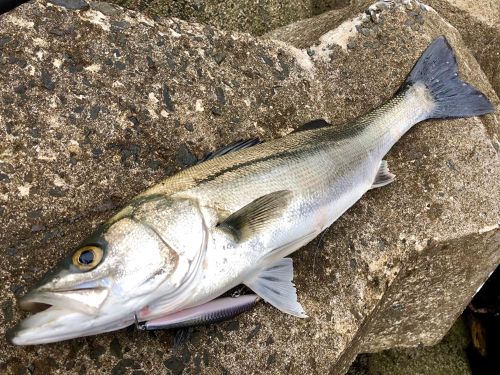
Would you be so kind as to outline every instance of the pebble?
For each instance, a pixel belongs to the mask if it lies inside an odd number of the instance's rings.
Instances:
[[[114,16],[118,15],[122,13],[122,10],[118,7],[112,4],[111,4],[104,2],[97,1],[93,1],[90,5],[92,9],[94,9],[102,13],[107,16]]]
[[[174,112],[175,110],[173,101],[171,97],[169,88],[165,83],[162,90],[163,102],[164,103],[167,110],[171,112]]]
[[[353,49],[356,47],[356,43],[354,40],[349,42],[348,41],[347,48],[352,50]]]
[[[224,91],[222,87],[216,87],[215,92],[217,99],[217,100],[221,106],[225,105],[226,103],[226,101]]]
[[[226,57],[226,53],[224,52],[218,52],[214,54],[213,57],[216,63],[220,65],[225,59]]]
[[[31,231],[35,233],[38,232],[46,230],[46,227],[44,225],[38,224],[36,224],[31,227]]]
[[[211,113],[215,116],[220,116],[222,115],[222,111],[221,109],[217,107],[214,107],[211,109]]]
[[[51,76],[48,71],[44,70],[43,69],[41,76],[42,83],[45,88],[50,91],[54,90],[55,86],[55,84],[53,81]]]
[[[361,35],[362,33],[365,37],[366,36],[370,35],[370,29],[366,28],[367,27],[362,27],[361,30]]]
[[[194,164],[198,161],[196,157],[189,149],[186,144],[182,144],[179,148],[176,158],[177,163],[182,167],[186,167],[190,166]]]
[[[171,371],[173,375],[181,375],[184,369],[184,365],[182,361],[178,358],[176,357],[171,357],[164,362],[165,367]]]
[[[49,0],[49,2],[55,5],[63,7],[68,9],[75,10],[85,10],[90,8],[89,4],[83,0]]]

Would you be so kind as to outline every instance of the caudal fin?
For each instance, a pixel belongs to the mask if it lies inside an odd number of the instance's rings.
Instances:
[[[485,95],[469,84],[461,80],[458,75],[458,68],[455,55],[451,47],[444,36],[440,36],[431,43],[416,63],[402,87],[407,87],[418,82],[424,83],[437,106],[427,118],[451,118],[477,116],[492,112],[494,111],[494,107]]]

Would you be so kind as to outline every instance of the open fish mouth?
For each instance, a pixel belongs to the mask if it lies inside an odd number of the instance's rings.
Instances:
[[[111,313],[100,311],[97,306],[99,301],[104,301],[110,291],[103,288],[99,289],[74,290],[51,292],[31,292],[20,299],[19,304],[23,309],[34,313],[6,333],[8,341],[17,345],[30,345],[50,343],[89,335],[93,335],[123,328],[134,322],[134,314],[123,316],[119,310],[115,310]],[[93,297],[83,302],[89,296]]]
[[[70,310],[78,311],[90,315],[96,315],[109,294],[109,289],[105,288],[93,288],[83,289],[79,288],[77,289],[49,291],[35,290],[27,294],[19,299],[18,303],[23,310],[36,313],[41,312],[53,306],[59,307]]]

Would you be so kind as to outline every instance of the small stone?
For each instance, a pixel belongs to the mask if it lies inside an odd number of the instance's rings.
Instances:
[[[35,219],[40,217],[42,213],[42,209],[41,208],[37,209],[28,211],[27,216],[32,219]]]
[[[222,87],[216,87],[215,92],[217,99],[217,100],[221,106],[223,106],[227,103],[226,102],[224,91]]]
[[[65,194],[61,189],[61,188],[57,186],[58,187],[51,188],[49,191],[49,195],[54,196],[52,197],[57,197],[57,198],[65,196]]]
[[[0,35],[0,49],[4,48],[7,44],[11,42],[12,38],[6,35],[2,35],[1,37]]]
[[[107,16],[114,16],[118,15],[122,13],[122,11],[118,6],[104,2],[97,1],[93,1],[90,5],[90,7],[102,13]]]
[[[355,48],[356,46],[356,41],[352,40],[351,41],[347,43],[347,48],[351,50]]]
[[[100,148],[93,148],[92,150],[92,154],[94,157],[98,157],[102,155],[103,154],[103,150]]]
[[[26,93],[27,89],[28,88],[24,85],[20,85],[16,87],[15,86],[14,91],[15,93],[20,95],[24,95]]]
[[[214,107],[211,109],[211,113],[216,116],[221,116],[222,114],[222,110],[218,107]]]
[[[267,361],[267,365],[269,366],[275,363],[276,361],[276,355],[274,354],[270,354],[268,357]]]
[[[262,59],[266,65],[271,66],[275,65],[274,64],[273,59],[268,56],[262,56]]]
[[[54,27],[49,30],[49,33],[58,36],[62,36],[66,35],[67,32],[66,31],[62,29],[57,27]]]
[[[50,74],[46,70],[42,70],[41,78],[43,86],[48,90],[51,91],[55,88],[55,84],[52,80],[52,78]]]
[[[274,340],[271,335],[269,335],[266,341],[266,346],[268,346],[274,343]]]
[[[111,26],[115,29],[122,30],[127,29],[131,26],[129,22],[125,21],[111,21]]]
[[[5,208],[4,206],[0,206],[0,217],[4,215],[2,214],[4,214],[6,209]]]
[[[261,324],[257,324],[255,328],[250,332],[246,339],[247,342],[251,341],[258,333],[259,332],[261,328]]]
[[[185,123],[184,125],[185,129],[191,132],[194,131],[194,127],[192,123]]]
[[[152,160],[150,161],[149,161],[147,166],[151,169],[153,170],[157,170],[159,169],[161,164],[159,160]]]
[[[193,165],[198,161],[196,157],[189,149],[186,144],[182,144],[179,148],[176,159],[179,165],[183,167],[187,167]]]
[[[165,84],[164,83],[162,91],[163,101],[167,110],[171,112],[173,112],[175,111],[174,104],[171,97],[169,87]]]
[[[126,64],[124,64],[124,63],[120,61],[116,61],[114,65],[117,69],[121,70],[125,70],[126,68]]]
[[[175,357],[171,357],[164,362],[165,367],[170,370],[171,370],[173,375],[181,375],[184,369],[184,365],[183,363],[179,358]]]
[[[30,374],[34,374],[35,370],[35,365],[33,364],[29,364],[27,367],[27,369]]]
[[[226,327],[225,327],[227,331],[235,331],[239,329],[239,321],[235,320],[227,323]]]
[[[9,176],[8,175],[4,173],[0,173],[0,181],[7,182],[11,181],[10,180]]]
[[[156,67],[155,61],[149,56],[146,57],[147,64],[149,69],[155,69]]]
[[[97,106],[92,106],[90,110],[90,119],[94,119],[93,120],[97,119],[100,112],[101,111],[101,107]]]
[[[363,27],[362,27],[360,31],[363,36],[369,36],[370,32],[370,29]]]
[[[314,56],[316,52],[314,52],[316,51],[310,48],[308,48],[306,52],[307,52],[308,55],[312,57],[313,56]]]
[[[213,56],[216,63],[220,65],[225,59],[226,57],[226,53],[224,52],[218,52],[213,55]]]
[[[63,7],[68,9],[75,10],[85,10],[90,8],[89,4],[83,0],[49,0],[49,2],[55,5]]]

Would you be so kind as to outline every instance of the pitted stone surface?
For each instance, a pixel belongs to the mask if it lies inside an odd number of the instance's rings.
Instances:
[[[0,249],[0,335],[23,316],[14,300],[53,264],[134,195],[222,144],[258,135],[265,139],[280,137],[309,120],[323,117],[338,127],[386,101],[397,88],[429,41],[444,33],[457,52],[461,74],[498,104],[494,91],[457,32],[435,12],[416,4],[375,11],[377,16],[357,17],[358,5],[306,21],[316,26],[308,30],[300,23],[272,32],[273,39],[262,39],[175,19],[149,17],[108,4],[89,1],[90,9],[72,10],[37,0],[0,17]],[[358,352],[384,346],[428,344],[438,339],[500,260],[498,235],[500,179],[497,113],[481,118],[423,122],[407,134],[388,155],[389,166],[397,178],[394,184],[370,192],[327,231],[325,235],[294,255],[295,275],[299,299],[310,317],[304,321],[285,315],[265,303],[232,321],[191,330],[184,341],[170,331],[143,333],[131,329],[49,345],[25,348],[10,346],[0,337],[0,373],[14,373],[26,370],[42,373],[271,373],[344,373]],[[383,340],[377,333],[384,332],[395,322],[380,319],[388,301],[405,301],[404,288],[412,289],[427,272],[432,283],[409,295],[429,308],[443,286],[443,301],[455,299],[437,312],[432,337],[423,321]],[[433,259],[448,259],[453,248],[459,249],[453,262],[433,267]],[[484,242],[489,246],[469,246],[469,241]]]

